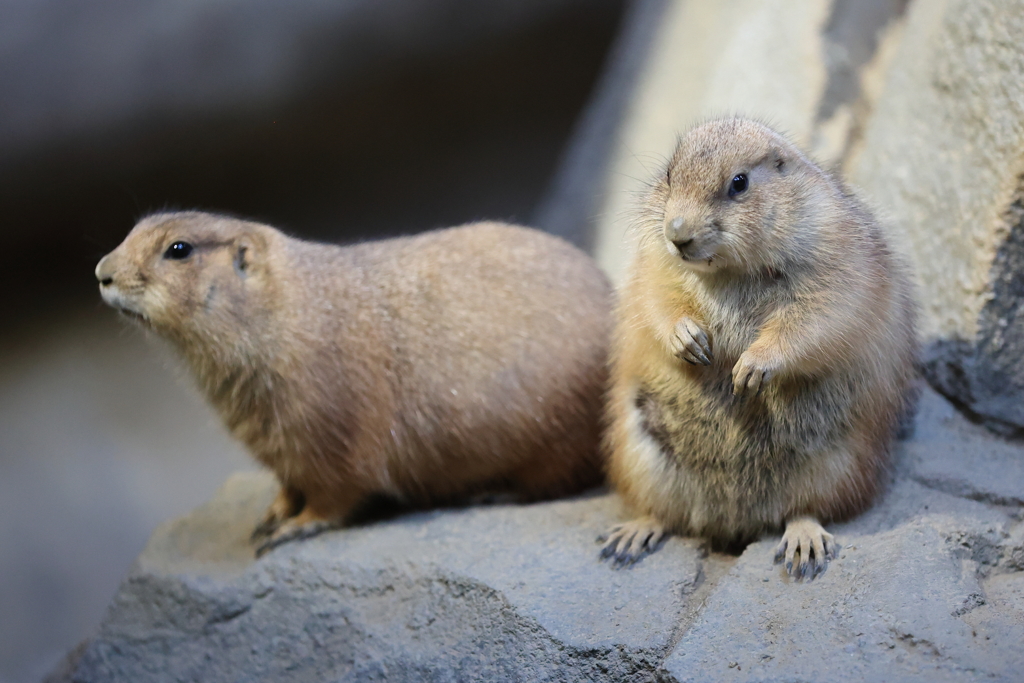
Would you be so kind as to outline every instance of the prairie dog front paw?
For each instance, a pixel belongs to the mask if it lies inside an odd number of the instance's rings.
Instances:
[[[673,353],[678,357],[691,364],[709,366],[713,357],[711,346],[707,334],[692,318],[684,317],[676,324],[670,342]]]
[[[749,348],[738,359],[732,370],[733,388],[733,394],[738,396],[747,393],[754,396],[770,381],[777,371],[779,363],[760,354],[753,352]]]

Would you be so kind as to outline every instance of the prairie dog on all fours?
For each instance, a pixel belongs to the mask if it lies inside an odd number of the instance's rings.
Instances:
[[[789,573],[813,578],[839,550],[820,523],[844,519],[867,508],[885,482],[895,430],[913,403],[916,351],[915,306],[905,267],[868,211],[838,179],[818,167],[782,136],[754,120],[731,118],[706,122],[683,135],[665,171],[645,195],[636,223],[636,252],[619,299],[612,353],[607,446],[610,480],[640,519],[612,528],[602,554],[626,563],[655,548],[665,532],[695,535],[725,544],[748,542],[765,532],[786,528],[775,560],[785,557]]]
[[[206,396],[230,430],[259,461],[275,472],[283,488],[253,538],[264,539],[260,550],[340,524],[373,495],[384,495],[413,506],[452,501],[477,493],[506,490],[533,499],[574,492],[600,482],[599,431],[610,326],[611,287],[592,259],[562,240],[532,229],[496,223],[483,223],[343,247],[297,240],[265,225],[198,211],[147,216],[95,269],[104,300],[168,339],[183,355]]]

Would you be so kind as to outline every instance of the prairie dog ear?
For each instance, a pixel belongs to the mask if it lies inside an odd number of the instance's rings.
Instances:
[[[233,259],[234,269],[239,276],[244,278],[258,271],[264,260],[266,249],[266,240],[257,231],[247,230],[235,241]]]
[[[769,157],[772,167],[781,174],[786,174],[789,169],[789,163],[785,155],[781,149],[774,148],[769,152]]]
[[[250,267],[252,262],[251,245],[247,240],[243,239],[235,245],[234,264],[235,271],[243,278],[248,276]]]

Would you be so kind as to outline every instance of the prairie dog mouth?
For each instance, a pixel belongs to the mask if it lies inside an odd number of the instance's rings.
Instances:
[[[717,245],[702,240],[698,243],[694,238],[682,241],[678,241],[666,240],[666,247],[669,253],[688,263],[693,263],[706,262],[714,259],[718,257],[717,250]]]
[[[148,323],[148,318],[145,314],[130,306],[121,292],[111,285],[101,286],[101,295],[105,303],[114,308],[127,317],[137,320],[141,322]]]
[[[677,255],[682,265],[688,268],[699,271],[706,271],[717,270],[725,266],[727,262],[725,258],[719,253],[707,253],[690,255],[679,253]]]
[[[145,323],[149,322],[147,317],[141,313],[134,310],[122,307],[119,307],[118,310],[121,314],[129,318]]]

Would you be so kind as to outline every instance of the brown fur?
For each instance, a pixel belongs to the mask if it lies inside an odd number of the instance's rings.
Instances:
[[[797,519],[839,520],[864,510],[880,491],[890,460],[890,445],[898,422],[909,408],[916,350],[912,293],[903,263],[891,251],[877,222],[839,180],[820,169],[784,138],[763,125],[745,119],[723,119],[701,124],[682,137],[663,177],[653,183],[638,214],[636,254],[618,303],[618,328],[614,338],[606,446],[611,481],[633,509],[649,520],[639,528],[656,540],[661,528],[727,543],[748,541]],[[605,552],[632,560],[652,545],[640,536],[618,532]],[[747,191],[730,197],[730,181],[741,172],[749,178]],[[706,333],[706,358],[698,338]]]
[[[120,246],[101,261],[96,270],[104,299],[167,338],[185,357],[206,396],[234,435],[281,480],[282,492],[259,531],[281,541],[319,522],[342,523],[368,496],[382,494],[415,506],[437,503],[496,488],[510,489],[531,498],[561,495],[597,483],[599,426],[610,319],[610,286],[589,257],[559,239],[531,229],[484,222],[402,238],[341,247],[295,240],[268,226],[204,213],[193,212],[152,215],[139,223]],[[164,257],[176,240],[193,244],[192,254],[182,261]]]

